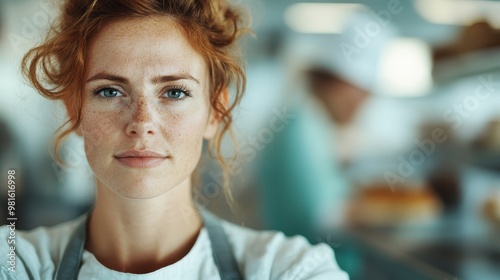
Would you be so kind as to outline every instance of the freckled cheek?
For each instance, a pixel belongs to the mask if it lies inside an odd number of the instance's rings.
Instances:
[[[113,131],[116,130],[116,121],[114,121],[106,113],[91,112],[84,115],[82,122],[83,133],[85,149],[88,159],[90,164],[93,165],[93,161],[100,156],[104,156],[104,153],[99,152],[102,150],[109,150],[109,146],[113,141],[114,135]]]
[[[163,131],[166,132],[166,137],[175,150],[182,150],[188,156],[197,151],[203,140],[203,135],[205,130],[207,119],[201,114],[193,114],[182,117],[174,117],[170,119],[176,121],[170,122],[166,122]]]

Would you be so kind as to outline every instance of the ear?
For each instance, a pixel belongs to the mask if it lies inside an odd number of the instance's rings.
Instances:
[[[212,139],[215,135],[218,129],[220,122],[220,116],[218,116],[217,112],[211,107],[210,109],[209,118],[206,129],[203,135],[204,139],[208,140]],[[227,108],[229,97],[229,88],[224,88],[218,97],[225,108],[226,106]]]

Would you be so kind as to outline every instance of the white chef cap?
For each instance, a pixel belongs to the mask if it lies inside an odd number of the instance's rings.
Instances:
[[[396,31],[389,21],[380,17],[376,13],[365,10],[360,10],[351,16],[346,22],[342,33],[337,35],[328,35],[310,50],[310,58],[307,63],[309,68],[320,68],[327,70],[353,84],[372,93],[376,84],[380,66],[380,60],[385,49],[396,36]]]

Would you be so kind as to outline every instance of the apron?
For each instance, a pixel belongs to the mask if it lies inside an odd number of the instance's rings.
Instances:
[[[200,213],[209,236],[214,260],[222,280],[236,280],[243,279],[240,273],[233,255],[231,247],[228,241],[219,219],[206,210],[200,208]],[[78,275],[84,250],[84,245],[86,237],[86,226],[89,215],[87,212],[85,219],[77,226],[72,235],[57,269],[55,277],[56,280],[77,280]]]

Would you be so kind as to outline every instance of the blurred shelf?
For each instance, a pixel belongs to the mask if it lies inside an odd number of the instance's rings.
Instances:
[[[473,150],[468,153],[468,163],[473,166],[481,169],[497,173],[500,173],[500,150]]]

